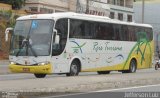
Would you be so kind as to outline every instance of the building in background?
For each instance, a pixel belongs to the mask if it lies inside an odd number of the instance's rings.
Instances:
[[[76,4],[76,0],[26,0],[26,4],[25,5],[22,9],[34,14],[35,13],[48,13],[61,12],[72,11],[76,11],[72,9],[75,9]]]
[[[108,0],[108,2],[110,5],[110,18],[114,18],[119,20],[131,22],[134,20],[133,15],[134,14],[133,7],[134,0]]]
[[[123,21],[127,21],[132,22],[133,20],[133,4],[134,0],[53,0],[26,0],[26,3],[23,9],[32,14],[37,13],[46,13],[63,12],[70,11],[79,13],[83,13],[95,15],[105,16],[109,17],[113,19],[117,19]]]
[[[77,7],[76,12],[79,13],[83,13],[95,15],[104,16],[108,16],[109,18],[110,12],[110,7],[107,1],[108,0],[77,0]]]
[[[132,22],[133,20],[133,13],[134,15],[133,8],[133,4],[134,0],[77,0],[77,8],[78,6],[77,12],[82,13],[88,12],[89,14],[98,15],[105,16],[109,17],[113,19],[119,19],[117,20]]]

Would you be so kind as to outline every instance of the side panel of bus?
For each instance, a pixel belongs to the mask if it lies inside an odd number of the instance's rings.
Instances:
[[[67,50],[71,56],[71,58],[75,56],[77,56],[81,58],[82,66],[82,71],[97,71],[116,70],[125,70],[129,69],[130,62],[132,58],[136,59],[137,63],[137,68],[147,68],[151,67],[152,59],[153,48],[153,44],[152,42],[146,43],[141,43],[139,47],[139,44],[136,42],[132,42],[114,41],[108,41],[92,40],[74,39],[70,39],[69,46],[68,44]],[[146,45],[147,43],[147,47]]]
[[[152,40],[153,34],[151,30],[147,30],[148,28],[141,27],[135,26],[131,26],[119,24],[116,24],[100,22],[89,21],[73,19],[69,19],[69,23],[68,30],[69,34],[68,35],[68,39],[64,51],[58,56],[53,56],[55,64],[54,66],[55,70],[54,72],[57,73],[64,73],[69,72],[71,63],[74,58],[78,58],[80,60],[81,64],[81,71],[96,71],[117,70],[128,70],[130,65],[130,60],[135,59],[137,64],[136,68],[146,68],[151,67],[151,64],[153,52],[153,42]]]
[[[110,23],[89,21],[81,20],[71,19],[70,28],[70,36],[68,37],[71,37],[70,41],[71,45],[68,46],[71,46],[67,48],[72,49],[73,49],[72,52],[68,52],[80,56],[81,59],[82,57],[83,62],[82,69],[84,71],[90,71],[121,70],[128,70],[130,65],[130,60],[135,59],[137,64],[136,67],[139,68],[147,68],[151,66],[153,47],[153,35],[152,30],[151,28],[121,24],[116,24]]]

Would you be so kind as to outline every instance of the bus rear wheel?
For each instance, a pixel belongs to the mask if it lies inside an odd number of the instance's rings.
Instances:
[[[71,64],[70,68],[70,72],[65,75],[67,76],[78,76],[78,75],[80,71],[80,65],[78,61],[73,61]]]
[[[137,63],[135,59],[132,59],[130,62],[129,70],[123,70],[122,73],[135,73],[137,69]]]
[[[110,74],[110,71],[99,71],[96,73],[101,74]]]
[[[46,75],[47,74],[34,74],[36,78],[44,78]]]
[[[136,60],[132,59],[130,63],[129,72],[130,73],[135,73],[137,69],[137,65]]]

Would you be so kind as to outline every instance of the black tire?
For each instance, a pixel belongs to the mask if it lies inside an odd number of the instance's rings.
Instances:
[[[122,73],[135,73],[137,69],[137,64],[136,60],[132,59],[130,63],[129,70],[123,70]]]
[[[70,68],[70,72],[65,75],[68,76],[78,76],[78,75],[80,71],[80,66],[79,62],[75,61],[74,60],[71,64]]]
[[[110,71],[99,71],[96,73],[101,74],[110,74]]]
[[[44,78],[46,75],[47,74],[34,74],[36,78]]]
[[[158,70],[158,66],[159,67],[157,63],[155,66],[155,70]]]
[[[135,73],[137,69],[137,65],[136,60],[132,59],[130,63],[129,72],[130,73]]]

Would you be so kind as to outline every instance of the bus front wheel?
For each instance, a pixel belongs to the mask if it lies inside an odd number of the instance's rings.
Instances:
[[[75,60],[75,61],[72,62],[70,68],[70,72],[65,75],[67,76],[78,76],[78,75],[80,71],[80,66],[79,62]]]
[[[36,78],[44,78],[46,75],[47,74],[34,74]]]

